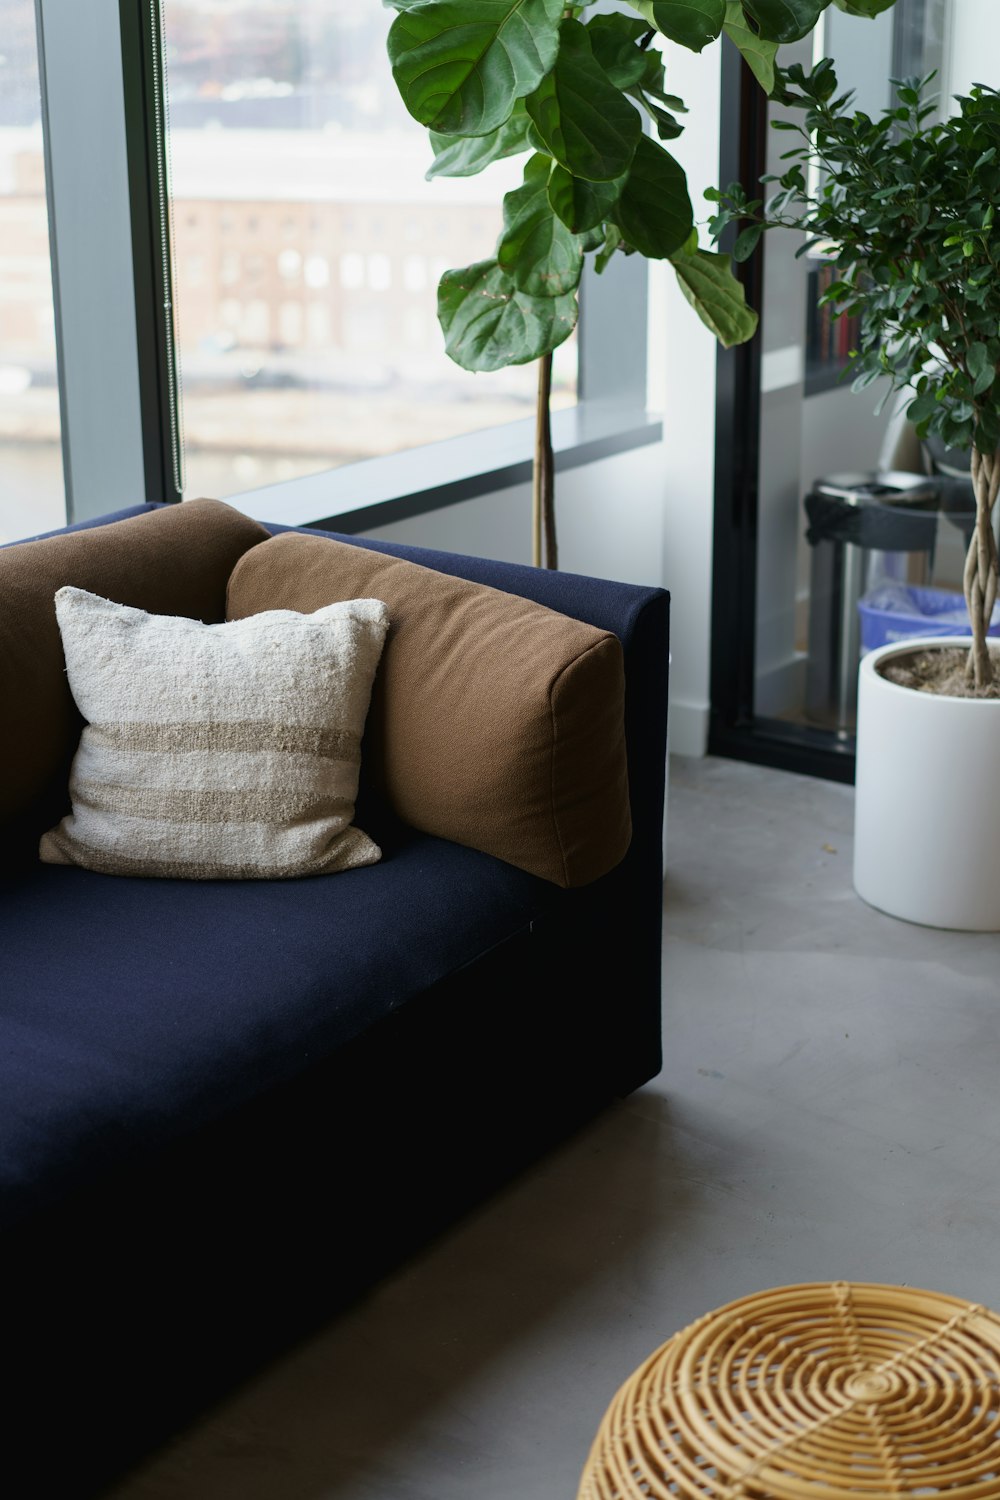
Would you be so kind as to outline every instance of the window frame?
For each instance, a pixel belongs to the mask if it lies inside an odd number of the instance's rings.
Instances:
[[[708,753],[844,783],[853,782],[855,767],[853,738],[837,738],[828,731],[761,715],[755,709],[762,340],[759,336],[749,343],[717,353],[716,484],[713,541],[713,570]],[[724,43],[722,86],[723,107],[719,181],[757,182],[767,166],[768,102],[736,48],[728,40]],[[763,271],[766,246],[762,241],[751,257],[736,268],[751,305],[763,310]],[[732,250],[736,226],[730,226],[722,240],[722,248]]]
[[[85,6],[66,0],[35,0],[35,8],[58,373],[66,512],[69,522],[106,512],[148,494],[137,350],[136,305],[128,293],[134,274],[118,6],[113,0],[96,0]]]

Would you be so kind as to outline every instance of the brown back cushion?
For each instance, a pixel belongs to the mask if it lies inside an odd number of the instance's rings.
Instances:
[[[54,604],[55,591],[66,584],[82,588],[108,599],[159,614],[182,615],[209,623],[224,620],[226,582],[239,556],[269,535],[262,527],[225,504],[211,500],[197,500],[84,530],[0,548],[0,824],[32,803],[71,756],[79,736],[81,722],[69,690]]]
[[[580,886],[604,874],[622,859],[631,838],[623,719],[625,671],[618,638],[521,598],[346,543],[287,532],[242,557],[230,581],[226,616],[232,620],[273,608],[309,613],[338,600],[372,596],[388,604],[390,625],[365,734],[363,765],[401,818],[418,829],[482,850],[564,887]]]

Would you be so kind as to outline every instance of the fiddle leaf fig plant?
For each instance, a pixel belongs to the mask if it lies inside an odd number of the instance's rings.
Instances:
[[[409,113],[428,128],[434,156],[427,177],[472,175],[506,156],[526,155],[522,184],[503,199],[503,226],[493,258],[444,273],[439,286],[438,313],[449,357],[469,371],[489,371],[540,360],[535,476],[535,562],[541,562],[543,530],[547,564],[556,566],[549,404],[552,352],[572,334],[578,318],[578,289],[587,255],[600,273],[617,253],[670,261],[685,296],[703,322],[727,347],[750,339],[758,325],[727,255],[700,248],[684,171],[665,144],[681,135],[685,105],[667,89],[662,41],[698,52],[724,34],[738,47],[762,87],[771,91],[778,45],[804,38],[831,2],[852,14],[874,16],[894,0],[629,0],[611,12],[587,0],[384,0],[398,12],[389,31],[388,52],[395,81]]]
[[[941,121],[926,91],[934,76],[897,83],[895,104],[875,120],[853,108],[851,94],[838,95],[834,65],[825,58],[809,74],[798,66],[778,71],[777,96],[802,118],[775,122],[800,138],[784,157],[789,164],[781,176],[764,178],[779,189],[766,205],[737,186],[706,194],[720,205],[709,229],[717,236],[733,219],[747,223],[734,247],[737,258],[750,254],[762,233],[780,226],[802,231],[807,237],[799,253],[817,246],[835,263],[837,278],[822,297],[834,317],[855,313],[861,316],[859,348],[852,352],[855,391],[887,377],[889,391],[909,393],[908,415],[920,437],[939,436],[948,447],[970,451],[977,520],[964,569],[964,590],[973,636],[966,674],[977,691],[988,691],[996,673],[986,642],[998,588],[998,558],[992,519],[1000,487],[1000,232],[994,208],[1000,198],[1000,93],[981,85],[953,101],[958,111]]]

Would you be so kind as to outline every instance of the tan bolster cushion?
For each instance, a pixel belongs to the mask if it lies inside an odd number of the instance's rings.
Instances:
[[[388,605],[390,628],[376,682],[365,736],[364,767],[399,816],[418,829],[491,854],[564,887],[583,886],[621,861],[631,837],[624,732],[624,675],[621,645],[616,637],[514,595],[452,577],[359,546],[287,532],[255,548],[238,562],[229,583],[227,617],[235,620],[272,608],[311,612],[341,599],[378,598]]]
[[[210,623],[224,619],[226,581],[240,555],[269,535],[262,527],[220,501],[196,500],[85,530],[16,544],[0,551],[0,823],[31,804],[73,752],[82,726],[68,685],[54,602],[57,589],[70,585],[152,613],[184,616]]]

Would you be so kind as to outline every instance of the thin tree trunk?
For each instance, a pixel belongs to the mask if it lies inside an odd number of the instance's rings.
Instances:
[[[558,563],[554,501],[554,466],[551,433],[550,397],[551,393],[552,357],[551,351],[539,360],[536,413],[536,432],[533,471],[533,561],[535,565],[555,569]]]
[[[976,501],[976,525],[967,556],[964,573],[964,592],[971,625],[973,638],[966,669],[967,678],[978,688],[988,687],[994,681],[994,671],[987,643],[987,635],[998,590],[998,558],[992,522],[992,513],[1000,488],[1000,454],[982,454],[977,448],[973,448],[971,472]]]

